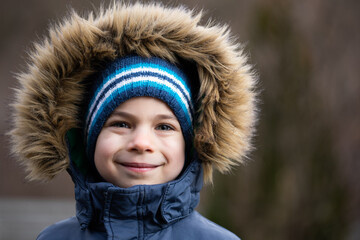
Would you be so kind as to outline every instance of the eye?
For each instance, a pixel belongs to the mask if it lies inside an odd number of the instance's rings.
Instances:
[[[174,127],[170,126],[172,125],[166,124],[160,124],[155,128],[158,130],[165,131],[169,131],[174,130]]]
[[[123,128],[130,128],[130,125],[128,123],[121,121],[116,121],[111,123],[108,125],[112,127]]]

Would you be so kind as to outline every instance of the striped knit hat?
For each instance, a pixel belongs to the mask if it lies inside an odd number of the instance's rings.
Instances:
[[[193,131],[192,124],[194,113],[193,101],[191,91],[190,78],[184,70],[162,59],[156,57],[146,58],[134,55],[129,56],[117,59],[106,66],[104,70],[95,77],[91,98],[88,108],[85,121],[86,150],[88,157],[93,158],[97,138],[104,124],[113,111],[122,103],[134,97],[146,96],[156,98],[163,101],[172,109],[180,124],[187,148],[192,144]]]

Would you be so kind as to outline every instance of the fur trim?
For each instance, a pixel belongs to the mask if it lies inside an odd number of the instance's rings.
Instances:
[[[255,119],[255,106],[254,77],[239,46],[233,42],[226,26],[200,25],[201,14],[196,14],[184,8],[166,8],[157,4],[144,5],[137,3],[133,5],[115,4],[106,10],[101,10],[96,16],[92,13],[86,18],[82,18],[74,12],[62,23],[50,29],[49,36],[44,42],[35,45],[35,49],[30,55],[30,61],[26,72],[18,75],[20,86],[16,91],[14,107],[14,126],[10,134],[12,138],[13,152],[19,156],[21,162],[25,165],[31,179],[49,180],[69,166],[68,151],[65,140],[65,135],[68,130],[79,126],[80,122],[77,118],[79,114],[84,92],[84,79],[98,69],[104,61],[134,52],[142,56],[158,56],[174,63],[180,58],[193,61],[197,64],[200,81],[200,86],[197,111],[198,115],[195,127],[195,145],[204,167],[204,180],[211,183],[213,167],[225,173],[233,166],[241,163],[249,150]]]

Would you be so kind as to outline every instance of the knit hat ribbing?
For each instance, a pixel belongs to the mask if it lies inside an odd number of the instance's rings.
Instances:
[[[192,142],[193,133],[192,122],[194,111],[189,78],[184,70],[162,59],[156,57],[146,58],[134,55],[129,56],[117,59],[109,64],[94,80],[93,93],[89,104],[85,122],[86,150],[89,158],[93,156],[97,138],[101,130],[107,119],[115,109],[122,103],[134,97],[138,97],[142,96],[153,97],[163,101],[172,109],[180,124],[187,148]]]

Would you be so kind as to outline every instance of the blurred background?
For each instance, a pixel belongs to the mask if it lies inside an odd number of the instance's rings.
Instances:
[[[255,148],[245,166],[239,167],[227,176],[215,175],[215,184],[203,190],[199,211],[207,217],[232,231],[244,240],[327,239],[337,239],[353,240],[360,239],[360,29],[360,1],[354,0],[337,1],[333,0],[247,0],[174,0],[165,2],[171,5],[183,4],[191,8],[205,9],[204,23],[209,19],[230,25],[233,34],[242,42],[259,76],[260,106],[258,129],[254,142]],[[72,7],[81,14],[98,7],[101,1],[93,0],[26,0],[11,0],[3,3],[0,12],[0,78],[0,157],[0,240],[33,239],[46,226],[75,214],[73,184],[65,172],[50,183],[26,182],[23,170],[9,152],[8,138],[5,134],[11,125],[9,104],[12,100],[12,87],[16,86],[15,73],[24,70],[27,54],[34,41],[40,41],[50,25],[64,17]]]

